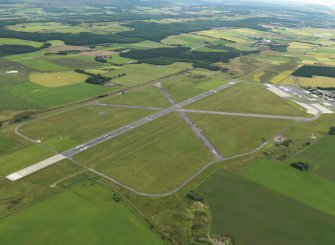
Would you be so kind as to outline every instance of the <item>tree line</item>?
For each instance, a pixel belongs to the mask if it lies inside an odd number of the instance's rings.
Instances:
[[[105,86],[105,85],[110,83],[113,80],[122,77],[127,75],[125,73],[121,73],[116,75],[112,77],[107,77],[100,74],[97,74],[91,73],[81,69],[75,69],[75,72],[89,76],[85,81],[86,83],[91,84],[97,85],[101,85]],[[120,85],[115,83],[114,83],[114,85]]]

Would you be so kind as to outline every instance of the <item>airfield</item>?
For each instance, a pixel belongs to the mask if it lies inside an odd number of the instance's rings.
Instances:
[[[0,244],[59,243],[58,238],[73,244],[209,244],[232,240],[239,244],[283,244],[294,245],[335,244],[333,229],[335,222],[334,137],[330,130],[335,126],[335,42],[333,29],[301,26],[300,22],[289,26],[286,21],[287,13],[275,13],[276,19],[261,12],[244,14],[237,11],[233,16],[226,17],[225,11],[207,7],[185,15],[183,7],[166,8],[144,7],[131,7],[125,15],[119,13],[116,20],[107,14],[94,13],[94,18],[80,7],[72,16],[37,8],[25,8],[19,5],[20,12],[14,17],[9,7],[1,13],[6,16],[0,34],[0,187]],[[309,163],[309,171],[303,172],[292,168],[291,163],[300,161]],[[109,81],[97,84],[86,82],[90,78],[99,77]],[[15,20],[23,14],[34,18],[34,22]],[[104,13],[114,12],[109,8],[103,9]],[[50,19],[46,20],[45,13],[50,13]]]
[[[196,103],[200,103],[204,100],[207,104],[206,98],[218,100],[212,96],[217,93],[221,97],[220,92],[240,82],[238,80],[234,80],[181,102],[177,104],[173,98],[161,84],[156,82],[154,86],[169,103],[171,106],[160,110],[148,116],[130,123],[105,134],[85,142],[80,142],[81,144],[62,152],[42,161],[6,176],[6,178],[12,181],[16,181],[20,179],[59,162],[65,159],[72,161],[85,169],[114,182],[127,189],[141,195],[148,196],[163,196],[175,193],[212,164],[218,162],[245,155],[262,149],[268,142],[264,141],[259,146],[254,149],[250,149],[250,152],[241,153],[237,155],[227,157],[222,155],[219,151],[203,133],[201,128],[198,128],[197,124],[193,122],[187,114],[194,115],[198,113],[208,115],[221,115],[225,117],[243,117],[258,118],[276,120],[281,120],[284,122],[278,124],[279,128],[285,124],[290,125],[287,121],[306,122],[317,119],[322,112],[321,109],[313,118],[297,116],[250,114],[235,112],[223,112],[217,107],[218,111],[188,110],[181,109],[194,104],[193,108],[202,108]],[[168,114],[175,114],[177,113],[202,144],[202,148],[208,151],[211,156],[211,161],[192,175],[173,190],[163,193],[146,193],[136,190],[135,185],[130,186],[94,168],[94,166],[87,165],[76,159],[86,159],[81,157],[87,150],[86,157],[93,152],[97,152],[96,148],[104,149],[102,145],[108,145],[109,141],[124,134],[128,134],[132,131],[144,126],[146,124],[164,117],[168,117]],[[20,131],[20,127],[27,128],[39,128],[33,124],[48,119],[45,118],[31,122],[29,122],[29,126],[24,124],[16,128],[16,133],[23,138],[56,152],[60,149],[53,149],[51,145],[46,144],[32,135],[26,135]],[[139,105],[124,105],[102,104],[98,101],[93,102],[95,106],[109,106],[131,110],[135,109],[158,110],[157,107],[146,107]],[[285,107],[285,103],[287,103],[287,110],[297,115],[304,114],[292,106],[290,108],[288,102],[283,101],[281,106]],[[272,87],[271,91],[285,97],[284,91],[278,93],[279,89],[274,92]],[[155,183],[145,183],[147,187]],[[270,127],[275,128],[275,123],[272,123]],[[139,175],[133,177],[137,179],[142,177]],[[257,106],[251,110],[258,111]],[[209,109],[214,105],[210,102]],[[123,94],[118,96],[128,96]],[[63,114],[57,114],[58,117]],[[156,177],[155,182],[159,180]],[[268,135],[271,137],[276,135]],[[43,136],[48,138],[48,135]]]

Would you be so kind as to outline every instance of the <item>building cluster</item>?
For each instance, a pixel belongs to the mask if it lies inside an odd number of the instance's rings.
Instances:
[[[321,88],[304,88],[306,89],[306,93],[310,93],[312,97],[319,98],[332,102],[335,102],[335,88],[330,89],[326,88],[325,89]]]

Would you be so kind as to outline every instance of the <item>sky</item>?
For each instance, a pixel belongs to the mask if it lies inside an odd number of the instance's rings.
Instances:
[[[296,2],[307,3],[320,4],[330,6],[334,6],[335,4],[335,0],[292,0]]]

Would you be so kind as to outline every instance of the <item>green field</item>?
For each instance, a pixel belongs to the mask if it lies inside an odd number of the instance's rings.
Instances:
[[[118,49],[116,50],[121,49],[149,49],[154,48],[165,47],[167,46],[161,43],[148,40],[144,40],[146,41],[139,42],[137,43],[123,44],[117,43],[119,44],[112,44],[109,46],[113,49],[111,50]]]
[[[159,193],[172,190],[177,187],[185,181],[204,165],[212,160],[212,156],[177,114],[171,114],[166,116],[120,136],[79,154],[75,156],[76,160],[96,169],[108,175],[137,190],[150,193]]]
[[[0,0],[0,241],[0,245],[98,244],[107,245],[206,245],[335,245],[335,137],[328,132],[335,125],[335,114],[324,114],[313,117],[295,102],[307,99],[297,95],[289,99],[278,96],[267,88],[267,84],[307,87],[324,87],[330,92],[335,84],[329,73],[335,66],[335,8],[302,4],[242,1],[232,4],[221,1],[92,0]],[[6,176],[73,148],[79,151],[72,157],[58,162],[16,181],[10,181]],[[224,159],[217,161],[202,138],[200,132]],[[204,93],[213,93],[181,108],[178,104]],[[301,172],[290,165],[298,161],[309,163],[308,171]],[[172,105],[159,89],[161,85],[177,105]],[[213,90],[230,82],[235,84],[218,92]],[[314,102],[320,104],[329,99],[321,95]],[[192,127],[181,115],[182,111],[194,123]],[[86,142],[97,142],[94,147],[85,147]],[[283,142],[277,142],[276,137],[283,136]],[[163,116],[150,120],[152,114]],[[118,136],[108,137],[113,131]],[[106,139],[99,143],[98,138]]]
[[[0,183],[2,187],[0,190],[0,194],[2,198],[2,201],[0,207],[0,217],[3,217],[14,211],[15,209],[29,205],[37,199],[37,200],[53,191],[49,185],[61,179],[65,176],[72,175],[77,172],[82,170],[79,167],[68,160],[64,160],[60,162],[47,168],[43,169],[38,172],[25,177],[19,181],[15,182],[10,181],[4,178],[0,178]],[[9,201],[14,199],[14,202],[13,202]],[[21,169],[15,169],[16,171]],[[15,199],[19,200],[15,202]],[[5,200],[8,198],[8,201]]]
[[[301,124],[298,124],[292,127],[285,131],[285,136],[290,139],[295,140],[312,140],[311,137],[312,136],[316,137],[316,140],[322,138],[328,134],[330,127],[334,126],[335,124],[335,115],[333,114],[322,114],[318,120],[315,120]]]
[[[281,130],[294,124],[296,122],[285,120],[281,120],[258,118],[232,116],[212,115],[208,115],[193,113],[189,113],[189,115],[192,120],[202,131],[224,156],[229,157],[239,154],[248,152],[253,150],[266,140],[271,141]]]
[[[117,22],[100,22],[89,24],[82,24],[74,26],[69,25],[56,22],[47,22],[43,23],[23,23],[15,25],[7,26],[8,29],[16,31],[24,32],[28,32],[57,33],[71,33],[90,32],[98,34],[102,34],[115,33],[123,31],[128,31],[132,29],[127,27],[126,27]]]
[[[129,210],[123,202],[116,203],[113,199],[113,192],[93,182],[84,182],[45,200],[5,218],[0,220],[0,243],[5,245],[14,244],[59,244],[63,243],[72,244],[134,244],[157,245],[163,243],[144,223]]]
[[[227,29],[223,30],[209,30],[198,32],[197,33],[197,34],[202,36],[209,37],[226,40],[240,44],[244,44],[248,43],[253,42],[252,38],[251,38],[247,35],[240,33],[239,33],[235,31],[239,29]]]
[[[253,83],[240,83],[208,97],[187,107],[190,109],[209,110],[231,112],[257,113],[278,115],[295,116],[306,116],[304,110],[294,103],[279,97],[266,89],[263,84]]]
[[[190,33],[186,34],[183,34],[174,36],[170,36],[160,42],[169,45],[177,46],[176,45],[189,47],[200,50],[199,48],[206,46],[210,44],[219,44],[223,45],[232,43],[230,41],[214,38],[197,35]]]
[[[59,32],[73,32],[71,33],[83,31],[82,29],[78,28],[74,28],[68,25],[63,25],[62,23],[52,22],[47,22],[45,23],[25,23],[16,25],[8,26],[7,28],[11,30],[27,32],[50,32],[54,31]]]
[[[132,86],[141,84],[159,79],[182,71],[191,68],[191,65],[186,63],[176,63],[164,66],[144,64],[135,64],[125,65],[120,68],[104,75],[107,76],[114,77],[115,75],[123,73],[127,75],[120,78],[112,80],[116,83],[121,84],[127,86]]]
[[[163,83],[163,87],[166,89],[176,102],[180,102],[200,94],[209,90],[217,87],[227,82],[227,80],[225,79],[213,78],[201,75],[196,75],[189,74],[171,79]]]
[[[283,195],[265,188],[262,186],[242,178],[234,174],[222,171],[218,171],[205,181],[199,188],[208,200],[213,219],[211,227],[211,232],[218,235],[231,235],[236,244],[281,245],[312,245],[316,244],[331,245],[335,243],[335,237],[333,233],[333,229],[335,225],[335,218],[302,204]],[[307,188],[302,192],[309,192]]]
[[[45,144],[60,151],[73,147],[118,128],[136,120],[143,118],[148,115],[153,113],[152,111],[140,109],[128,109],[99,106],[84,106],[79,108],[55,115],[33,121],[23,126],[20,130],[22,133],[36,140],[40,140]]]
[[[80,55],[68,55],[64,57],[54,56],[48,56],[48,61],[56,64],[63,67],[67,67],[67,69],[83,69],[96,68],[100,68],[106,66],[106,64],[100,63],[95,61],[95,57],[94,56],[90,56],[84,55],[78,54]]]
[[[293,42],[289,44],[288,51],[293,54],[296,53],[300,54],[305,53],[308,51],[312,50],[314,47],[313,45],[300,42]]]
[[[121,56],[119,54],[115,54],[111,56],[111,57],[108,61],[108,63],[116,65],[123,65],[133,63],[137,61],[135,60],[123,57],[119,57]]]
[[[4,155],[0,158],[0,175],[5,176],[19,170],[46,159],[54,155],[53,153],[37,145],[31,145],[33,146],[26,147],[20,150],[12,152],[12,153]]]
[[[124,95],[121,93],[102,101],[104,103],[116,104],[131,105],[139,106],[158,107],[165,107],[170,106],[168,102],[159,91],[157,87],[151,86],[146,86],[146,87],[134,90],[128,92],[126,91]]]
[[[35,71],[47,72],[62,71],[67,71],[75,69],[100,68],[107,65],[106,64],[100,63],[95,61],[95,57],[86,55],[68,55],[64,56],[56,55],[43,55],[48,52],[42,50],[41,51],[30,53],[7,56],[9,60],[25,66]]]
[[[37,48],[41,47],[44,44],[41,42],[39,42],[27,40],[12,38],[0,38],[0,45],[24,45],[31,46]]]
[[[108,87],[95,85],[84,83],[71,85],[60,87],[52,88],[48,88],[34,83],[28,82],[23,83],[15,84],[6,84],[3,88],[9,98],[18,98],[22,104],[22,107],[31,104],[36,108],[44,108],[51,107],[76,101],[95,97],[99,95],[109,93],[118,88],[114,87]]]
[[[25,146],[22,144],[21,143],[18,136],[17,137],[10,127],[9,129],[4,129],[0,130],[0,156],[4,155],[2,154],[7,154],[13,152],[17,150],[23,149]]]
[[[89,77],[86,75],[70,71],[66,72],[62,72],[46,73],[32,73],[30,76],[30,81],[34,83],[45,87],[52,88],[66,86],[81,83],[82,83]]]
[[[335,159],[335,153],[334,149],[335,141],[335,136],[329,136],[322,139],[318,142],[303,152],[295,156],[294,155],[294,159],[312,164],[312,171],[321,176],[330,180],[335,181],[335,164],[332,159]]]
[[[335,183],[311,173],[302,172],[286,164],[274,160],[260,159],[242,172],[242,175],[246,178],[262,185],[274,191],[281,193],[306,205],[335,217],[335,208],[334,204],[335,196]]]
[[[8,60],[16,62],[25,66],[32,69],[39,71],[58,71],[71,70],[65,66],[59,65],[55,63],[49,61],[44,57],[43,56],[43,51],[40,51],[36,52],[24,54],[21,54],[9,56],[8,55]]]

